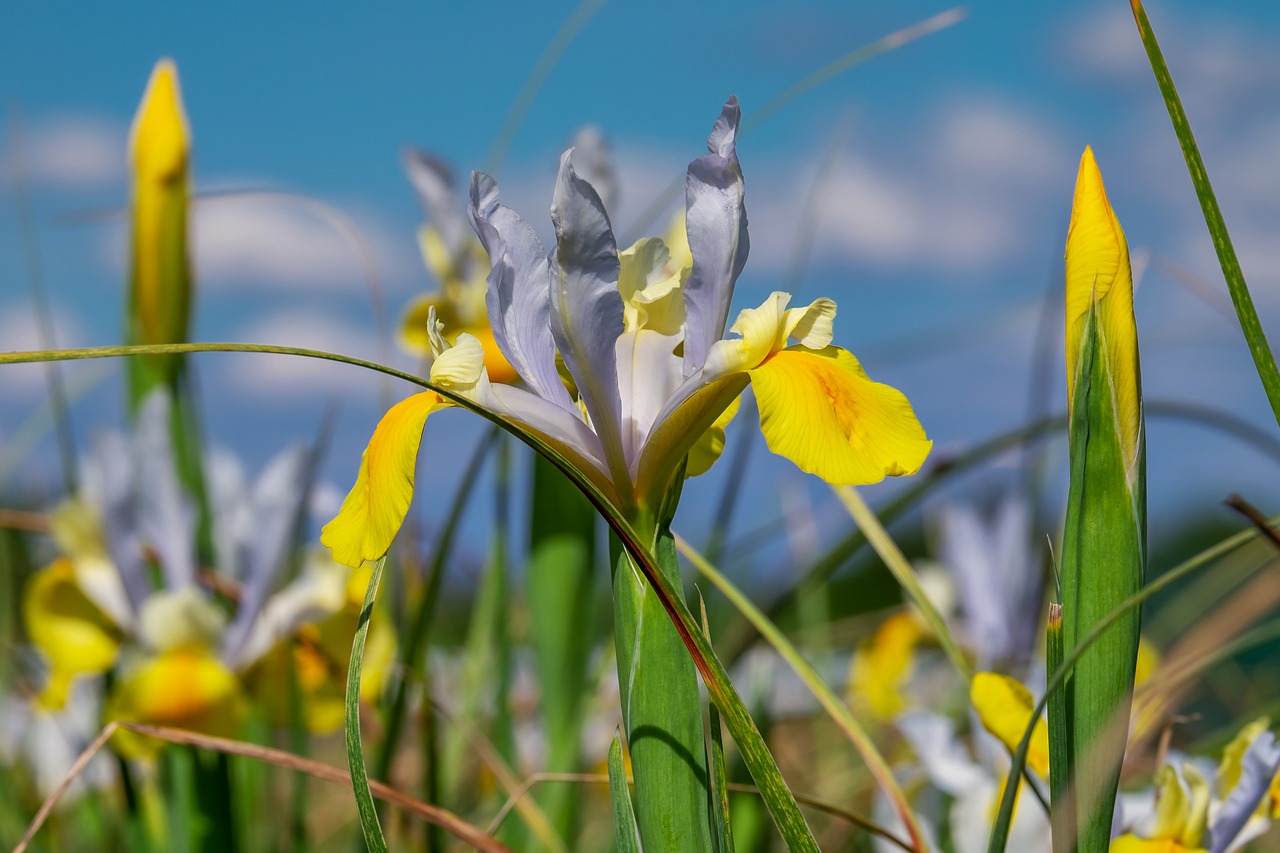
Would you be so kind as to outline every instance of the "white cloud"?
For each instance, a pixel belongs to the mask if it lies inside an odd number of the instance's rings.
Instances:
[[[127,129],[112,122],[87,114],[67,113],[30,122],[26,125],[22,145],[22,161],[27,180],[33,185],[75,190],[96,188],[118,182],[125,175]],[[4,158],[7,166],[14,152],[9,140],[5,140]],[[7,183],[11,180],[11,169],[6,168],[0,182]]]
[[[1014,106],[991,95],[953,100],[932,118],[922,136],[930,142],[898,151],[862,147],[841,156],[836,166],[822,179],[812,252],[820,259],[903,270],[944,270],[966,272],[996,268],[1012,259],[1022,245],[1028,216],[1054,210],[1051,194],[1074,162],[1046,125]],[[790,262],[797,222],[802,222],[814,174],[797,173],[794,154],[789,161],[749,165],[748,204],[752,220],[752,270],[776,272]]]
[[[302,200],[214,197],[198,203],[194,216],[194,258],[202,285],[341,291],[365,290],[371,272],[385,281],[405,268],[405,256],[414,250],[409,232],[402,241],[392,238],[380,224],[357,220],[324,203]]]

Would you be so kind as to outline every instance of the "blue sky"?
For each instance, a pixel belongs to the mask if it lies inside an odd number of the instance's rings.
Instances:
[[[735,307],[753,304],[788,277],[799,218],[813,205],[817,227],[799,290],[838,299],[837,340],[861,355],[873,376],[904,388],[941,451],[954,450],[1024,418],[1038,302],[1057,275],[1079,151],[1092,144],[1137,259],[1150,258],[1137,299],[1147,395],[1214,405],[1267,427],[1270,417],[1233,320],[1220,313],[1225,292],[1181,160],[1125,4],[973,4],[961,23],[847,73],[792,104],[741,143],[754,247]],[[306,13],[238,2],[211,9],[130,10],[48,3],[13,12],[0,40],[4,171],[0,181],[0,349],[34,347],[11,174],[17,106],[43,269],[63,344],[112,344],[122,325],[123,229],[109,211],[125,199],[123,158],[128,123],[156,58],[175,57],[196,142],[195,175],[200,189],[282,189],[309,195],[352,216],[373,246],[393,314],[431,283],[417,258],[414,234],[422,214],[398,163],[402,146],[418,144],[466,170],[480,167],[524,79],[573,4],[316,4]],[[614,220],[624,227],[698,153],[726,95],[738,94],[747,115],[804,75],[860,45],[949,8],[931,3],[688,3],[611,0],[589,21],[532,105],[499,176],[505,200],[544,230],[557,154],[581,124],[597,123],[612,141],[622,192]],[[1150,13],[1186,102],[1265,323],[1277,327],[1280,217],[1280,11],[1273,3],[1152,3]],[[221,200],[196,210],[200,340],[270,340],[376,357],[379,347],[355,252],[328,225],[294,206]],[[380,408],[376,381],[356,371],[254,357],[206,356],[198,360],[212,438],[257,464],[290,440],[309,437],[330,398],[343,400],[326,479],[343,490]],[[1210,433],[1156,421],[1151,427],[1153,530],[1187,509],[1211,512],[1228,489],[1274,497],[1275,466]],[[52,489],[50,442],[27,454],[20,436],[43,391],[39,368],[11,368],[0,381],[0,435],[9,451],[3,470],[24,487]],[[119,377],[98,365],[68,369],[73,384],[92,385],[75,407],[80,436],[120,423]],[[428,428],[429,482],[447,484],[459,469],[475,423],[459,412]],[[797,471],[760,453],[748,483],[765,495],[749,512],[762,519],[778,512],[777,494],[790,490],[827,502]],[[714,498],[715,473],[692,489]],[[1198,280],[1202,297],[1177,281]]]

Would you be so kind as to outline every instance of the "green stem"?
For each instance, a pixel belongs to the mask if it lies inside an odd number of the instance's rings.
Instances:
[[[634,775],[636,813],[643,849],[655,851],[710,851],[711,838],[705,739],[695,668],[655,593],[616,539],[612,543],[615,642],[622,710]],[[656,553],[657,567],[676,595],[683,601],[680,571],[669,529],[649,517],[636,520],[637,531]]]

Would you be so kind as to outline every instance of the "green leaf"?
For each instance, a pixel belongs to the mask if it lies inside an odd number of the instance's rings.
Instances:
[[[377,594],[386,561],[385,556],[374,563],[353,641],[345,694],[345,736],[346,750],[362,833],[369,853],[385,853],[388,849],[378,818],[377,812],[369,786],[360,733],[360,683],[365,644]]]
[[[581,768],[581,732],[591,695],[589,667],[596,636],[596,586],[594,581],[598,522],[595,510],[564,475],[542,457],[535,457],[531,488],[530,549],[525,592],[530,614],[530,629],[541,697],[541,713],[547,736],[546,772],[578,772]],[[556,831],[567,841],[575,836],[579,792],[571,785],[554,785],[540,789],[538,799]]]
[[[710,767],[710,802],[713,834],[712,838],[718,853],[735,853],[729,805],[726,765],[720,716],[713,702],[708,709],[708,763]],[[710,640],[711,636],[705,601],[699,593],[700,613],[704,635]]]
[[[1174,128],[1222,270],[1244,336],[1276,420],[1280,424],[1280,375],[1274,355],[1267,341],[1238,261],[1225,223],[1180,99],[1141,1],[1130,0],[1139,34]]]
[[[1075,830],[1073,825],[1075,812],[1070,800],[1071,788],[1069,773],[1070,759],[1070,719],[1068,701],[1070,694],[1070,679],[1064,689],[1056,691],[1048,698],[1048,723],[1050,758],[1051,818],[1053,847],[1054,853],[1070,853]],[[1062,606],[1056,603],[1050,605],[1046,634],[1046,664],[1048,672],[1057,672],[1063,665],[1064,651]],[[1003,834],[1007,833],[1008,825],[998,830]]]
[[[611,798],[613,807],[615,839],[618,853],[644,853],[635,816],[623,759],[620,733],[615,733],[608,754],[608,767]]]
[[[622,711],[635,786],[636,814],[642,842],[650,850],[710,851],[711,838],[704,726],[696,673],[679,634],[664,614],[664,605],[616,538],[611,547],[613,559],[614,636]],[[651,531],[648,541],[656,543],[656,566],[666,582],[683,603],[679,568],[668,530]]]
[[[1095,302],[1087,315],[1076,373],[1070,430],[1070,483],[1062,549],[1063,646],[1066,653],[1073,652],[1082,636],[1142,587],[1146,553],[1145,449],[1140,427],[1135,470],[1130,469],[1118,424],[1112,378]],[[1086,850],[1107,848],[1127,733],[1140,629],[1140,610],[1134,609],[1119,619],[1076,661],[1065,697],[1069,728],[1067,757],[1077,842]]]

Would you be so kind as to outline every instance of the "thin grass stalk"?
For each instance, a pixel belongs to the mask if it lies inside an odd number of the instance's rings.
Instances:
[[[1177,137],[1219,261],[1241,328],[1277,423],[1280,424],[1280,375],[1273,352],[1268,344],[1197,145],[1179,96],[1141,0],[1130,0],[1136,26]]]
[[[11,175],[16,216],[19,223],[23,262],[36,321],[37,341],[42,348],[56,347],[56,341],[31,203],[25,155],[25,136],[22,110],[16,104],[9,110]],[[61,372],[56,365],[50,364],[44,367],[50,407],[53,418],[67,495],[76,494],[78,477],[74,433],[70,416],[68,396]]]
[[[360,685],[365,644],[381,579],[386,561],[385,556],[376,562],[371,573],[353,641],[347,677],[345,701],[345,740],[353,793],[356,801],[361,829],[367,849],[372,853],[386,853],[387,847],[369,785],[361,740],[360,723]]]
[[[906,828],[912,850],[925,851],[923,833],[887,762],[877,749],[872,739],[844,703],[788,640],[740,590],[683,539],[677,536],[676,544],[680,551],[701,574],[713,583],[778,653],[804,683],[856,749]]]
[[[925,593],[914,570],[876,515],[856,488],[845,486],[832,486],[834,492],[877,553],[920,612],[950,661],[966,682],[972,679],[972,668],[946,622]]]

